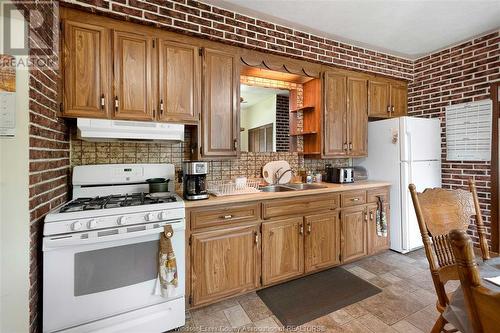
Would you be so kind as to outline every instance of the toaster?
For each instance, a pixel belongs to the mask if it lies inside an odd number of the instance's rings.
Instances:
[[[350,167],[338,167],[326,166],[325,169],[326,177],[325,181],[331,183],[353,183],[354,181],[354,168]]]

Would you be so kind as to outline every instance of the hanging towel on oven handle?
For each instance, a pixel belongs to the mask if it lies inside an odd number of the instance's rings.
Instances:
[[[178,285],[177,265],[171,239],[173,236],[174,232],[171,225],[164,225],[164,232],[160,236],[160,242],[158,254],[158,274],[154,294],[164,297],[171,297],[175,295],[175,290]]]
[[[384,208],[384,200],[382,196],[377,196],[377,202],[376,223],[376,228],[377,236],[382,237],[387,237],[387,225],[386,212]]]

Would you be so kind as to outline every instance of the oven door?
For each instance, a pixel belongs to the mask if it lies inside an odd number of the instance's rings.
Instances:
[[[50,332],[75,326],[164,302],[184,296],[185,288],[185,226],[184,219],[94,231],[48,237],[44,237],[43,246],[44,269],[43,274],[43,331]],[[154,294],[157,274],[159,238],[165,224],[171,224],[174,231],[172,241],[176,258],[179,283],[172,298],[164,298]]]

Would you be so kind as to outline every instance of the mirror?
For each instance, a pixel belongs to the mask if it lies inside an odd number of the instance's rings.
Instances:
[[[250,152],[289,152],[289,98],[290,92],[285,89],[281,89],[253,86],[241,84],[240,96],[240,133],[241,151]]]

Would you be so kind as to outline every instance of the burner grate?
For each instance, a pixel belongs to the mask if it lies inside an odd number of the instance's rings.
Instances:
[[[72,201],[63,206],[60,211],[61,213],[68,212],[86,211],[91,210],[114,208],[135,206],[148,205],[162,203],[176,202],[177,200],[175,196],[169,195],[158,197],[154,197],[147,193],[142,192],[140,193],[136,193],[121,195],[113,195],[100,197],[100,196],[92,198],[79,198]]]

